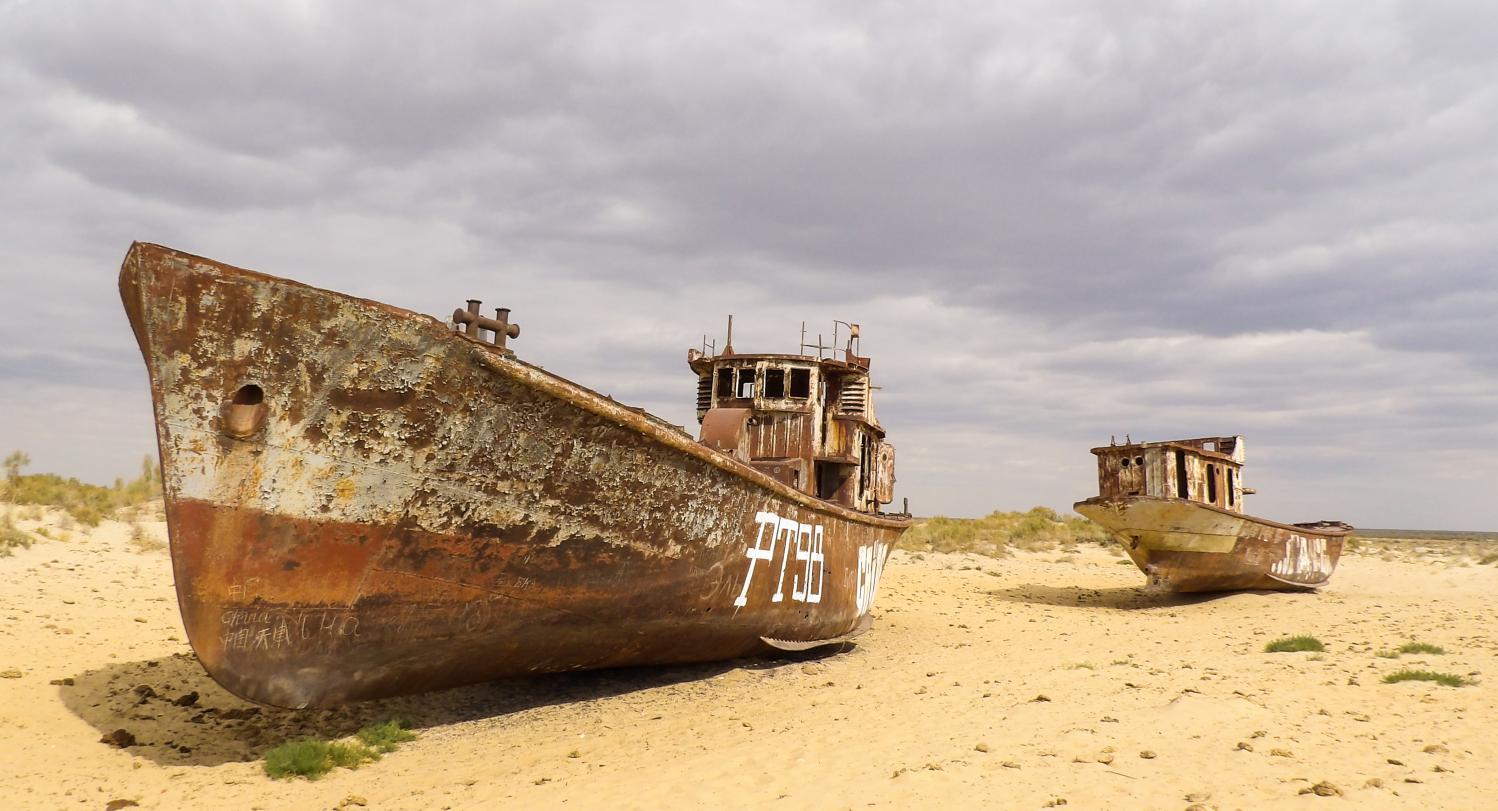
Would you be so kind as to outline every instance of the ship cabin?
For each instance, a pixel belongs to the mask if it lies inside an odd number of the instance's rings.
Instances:
[[[1135,496],[1184,499],[1215,506],[1231,512],[1243,513],[1243,496],[1255,492],[1243,486],[1241,470],[1245,460],[1243,436],[1231,436],[1165,441],[1161,442],[1113,444],[1092,449],[1098,460],[1099,496],[1105,500],[1120,500]]]
[[[688,364],[698,377],[696,412],[701,427],[698,441],[804,493],[850,509],[874,514],[893,499],[895,450],[876,418],[870,383],[870,358],[856,355],[852,339],[845,350],[832,350],[829,358],[818,345],[816,355],[766,354],[737,354],[729,342],[720,355],[689,349]]]

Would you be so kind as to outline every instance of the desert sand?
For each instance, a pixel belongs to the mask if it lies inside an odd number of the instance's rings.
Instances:
[[[0,790],[9,809],[97,808],[128,800],[143,808],[331,809],[336,808],[980,808],[1482,808],[1498,804],[1498,706],[1485,674],[1494,669],[1498,568],[1451,555],[1381,550],[1346,556],[1331,585],[1318,594],[1252,593],[1189,597],[1148,594],[1138,571],[1104,548],[1018,553],[1006,558],[897,552],[885,570],[871,631],[841,650],[780,659],[533,678],[313,713],[254,708],[212,683],[192,658],[178,619],[168,555],[130,541],[132,526],[109,520],[94,530],[77,529],[0,560]],[[336,737],[392,715],[411,721],[419,737],[378,762],[313,780],[270,780],[258,759],[266,748],[301,735]],[[1406,666],[1473,676],[1476,685],[1453,688],[1422,682],[1382,684],[1381,676]],[[1312,634],[1327,645],[1322,653],[1264,653],[1265,642],[1290,634]],[[1448,654],[1380,658],[1377,653],[1414,639],[1442,646]],[[67,522],[55,512],[18,522],[29,530]],[[123,728],[137,743],[121,749],[100,739]],[[160,520],[141,523],[146,535],[165,538]]]

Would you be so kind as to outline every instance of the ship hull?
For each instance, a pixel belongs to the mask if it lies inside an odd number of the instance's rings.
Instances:
[[[1073,505],[1076,511],[1109,530],[1148,579],[1149,587],[1176,592],[1203,592],[1241,590],[1305,590],[1323,587],[1334,573],[1348,530],[1281,524],[1182,499],[1138,496],[1118,499],[1090,499]]]
[[[807,496],[695,442],[681,430],[457,333],[436,319],[140,243],[128,253],[120,275],[121,294],[150,375],[178,600],[189,641],[210,676],[241,697],[281,707],[325,706],[526,674],[591,668],[717,660],[841,639],[864,628],[884,562],[909,520],[857,513]]]

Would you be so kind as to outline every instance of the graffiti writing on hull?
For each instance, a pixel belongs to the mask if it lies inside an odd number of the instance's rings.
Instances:
[[[822,599],[825,564],[824,529],[821,525],[805,524],[761,510],[754,515],[758,528],[754,544],[744,551],[750,565],[741,591],[733,605],[741,607],[747,605],[750,587],[758,564],[763,562],[767,569],[772,569],[779,549],[779,574],[770,602],[779,603],[784,601],[787,568],[792,572],[790,600],[804,603],[820,603]],[[793,548],[796,567],[789,567]],[[767,533],[770,538],[766,546]]]
[[[859,615],[865,614],[872,606],[888,552],[888,544],[877,543],[872,545],[860,547],[858,560],[857,601],[857,611]]]
[[[1327,553],[1327,540],[1323,538],[1308,538],[1298,535],[1291,535],[1286,542],[1284,556],[1270,567],[1272,574],[1285,580],[1310,583],[1323,581],[1330,577],[1333,566]]]

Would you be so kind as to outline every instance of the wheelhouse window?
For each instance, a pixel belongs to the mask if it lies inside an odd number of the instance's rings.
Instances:
[[[785,397],[785,369],[766,369],[764,381],[764,398],[781,399]]]
[[[790,398],[803,399],[810,397],[810,369],[802,368],[792,368],[790,372]]]
[[[741,398],[750,398],[754,397],[755,388],[756,370],[752,367],[746,367],[739,370],[736,397]]]
[[[730,368],[720,368],[717,372],[716,394],[720,397],[732,397],[734,392],[734,370]]]
[[[1216,466],[1210,464],[1206,466],[1206,476],[1207,502],[1215,505],[1218,501],[1217,472]]]

